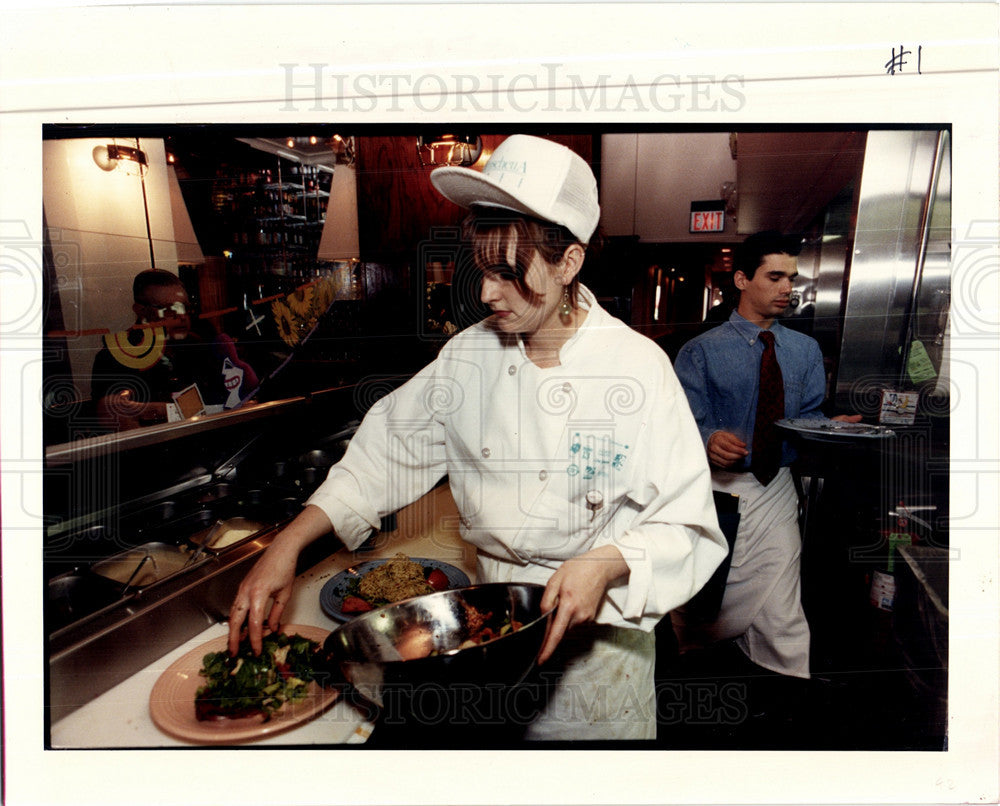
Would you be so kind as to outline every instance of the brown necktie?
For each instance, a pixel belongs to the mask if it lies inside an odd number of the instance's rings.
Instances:
[[[774,335],[767,331],[761,331],[759,337],[764,346],[761,360],[758,399],[752,445],[751,470],[760,483],[766,486],[776,475],[780,465],[782,440],[774,421],[784,417],[784,392],[782,374],[776,357],[774,345]]]

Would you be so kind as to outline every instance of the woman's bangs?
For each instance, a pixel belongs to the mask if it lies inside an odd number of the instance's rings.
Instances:
[[[509,245],[514,234],[512,226],[492,227],[484,231],[480,230],[473,240],[473,258],[475,267],[482,271],[492,270],[499,266],[508,265]]]
[[[481,271],[493,271],[500,269],[513,273],[518,283],[522,282],[531,264],[536,249],[531,242],[527,228],[522,220],[514,218],[504,221],[487,223],[480,219],[477,224],[472,240],[474,265]],[[515,246],[512,255],[511,245]]]

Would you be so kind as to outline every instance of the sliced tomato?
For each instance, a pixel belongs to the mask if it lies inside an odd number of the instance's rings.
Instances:
[[[352,595],[348,595],[343,600],[341,606],[341,612],[348,613],[364,612],[375,609],[370,603],[360,597]]]
[[[436,568],[431,570],[427,577],[427,582],[437,591],[446,590],[449,586],[449,581],[446,575],[439,569]]]

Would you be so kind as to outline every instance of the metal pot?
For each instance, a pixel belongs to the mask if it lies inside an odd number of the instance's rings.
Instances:
[[[73,571],[56,576],[47,582],[45,617],[47,632],[50,633],[120,600],[121,596],[121,587],[110,580],[82,571]]]
[[[381,708],[391,699],[404,711],[421,694],[428,691],[437,694],[517,686],[531,670],[541,648],[552,611],[542,613],[541,600],[544,589],[542,585],[491,583],[418,596],[358,616],[336,628],[324,642],[323,655],[333,674],[339,671],[363,697]],[[469,621],[473,611],[488,617],[485,624],[497,631],[506,620],[520,622],[520,628],[488,641],[461,649],[477,630]]]
[[[304,467],[319,468],[329,468],[343,457],[343,451],[318,450],[313,450],[301,455],[298,459],[299,464]]]

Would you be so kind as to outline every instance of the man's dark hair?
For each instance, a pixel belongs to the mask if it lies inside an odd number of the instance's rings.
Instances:
[[[146,294],[147,290],[154,287],[184,287],[178,276],[168,271],[159,269],[149,269],[141,272],[133,279],[133,301],[140,304],[146,304],[148,300]]]
[[[771,254],[783,254],[795,257],[801,252],[802,244],[801,235],[786,235],[774,230],[769,230],[750,235],[737,249],[736,270],[742,271],[748,280],[752,280],[757,269],[761,264],[765,256]]]

